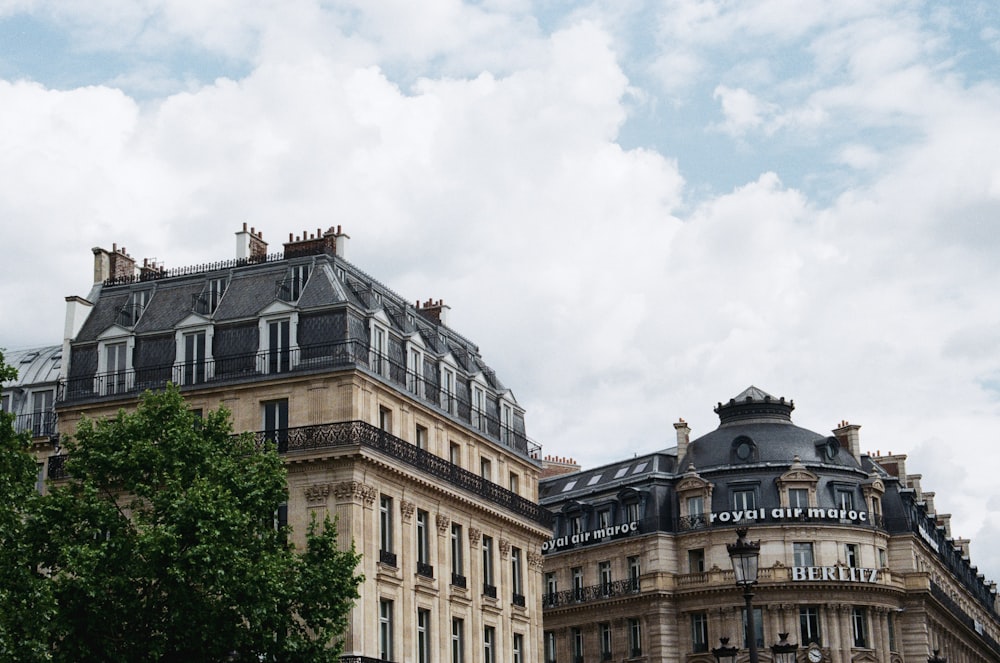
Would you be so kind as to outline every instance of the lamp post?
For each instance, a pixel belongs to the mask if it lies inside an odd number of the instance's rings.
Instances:
[[[719,663],[735,663],[737,654],[739,650],[734,646],[728,646],[729,638],[723,636],[720,640],[721,646],[710,651]]]
[[[743,587],[747,614],[747,630],[746,637],[748,644],[750,663],[759,663],[756,642],[755,623],[752,602],[753,595],[752,586],[757,582],[760,547],[760,541],[752,542],[746,539],[748,528],[742,527],[737,529],[737,540],[735,544],[727,544],[728,553],[731,559],[737,585]]]
[[[928,658],[928,663],[947,663],[947,658],[939,656],[939,650],[934,648],[932,657]]]
[[[789,643],[787,640],[788,633],[779,633],[779,642],[770,647],[772,654],[774,663],[796,663],[796,655],[798,648],[798,644]]]

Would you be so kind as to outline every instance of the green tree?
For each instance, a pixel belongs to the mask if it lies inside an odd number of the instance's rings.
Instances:
[[[81,422],[74,439],[66,441],[70,480],[43,498],[33,529],[41,564],[49,570],[57,611],[51,642],[54,661],[295,661],[335,661],[342,649],[342,635],[362,578],[354,573],[359,558],[353,549],[339,550],[335,527],[329,519],[309,526],[306,549],[298,553],[286,542],[288,531],[275,525],[275,513],[286,498],[285,468],[274,447],[261,449],[250,434],[233,436],[228,413],[221,408],[201,418],[188,408],[176,387],[157,393],[146,392],[134,413],[120,411],[114,419]]]
[[[13,426],[14,415],[0,412],[0,661],[20,661],[27,662],[47,660],[48,628],[53,607],[46,580],[34,562],[35,556],[27,537],[28,519],[36,507],[39,496],[35,490],[36,462],[29,452],[30,440],[27,433],[17,434]],[[6,364],[0,351],[0,384],[17,378],[16,370]]]

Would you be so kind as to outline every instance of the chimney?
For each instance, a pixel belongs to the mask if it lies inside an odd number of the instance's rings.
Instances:
[[[907,456],[904,454],[892,454],[891,450],[884,457],[879,450],[873,458],[884,469],[891,475],[898,478],[902,487],[907,487],[907,475],[905,469],[905,463]]]
[[[99,247],[92,248],[94,255],[94,284],[102,283],[110,279],[127,280],[135,277],[135,260],[127,254],[125,247],[119,249],[115,243],[111,252]]]
[[[262,239],[262,232],[257,232],[254,227],[247,229],[247,223],[243,222],[242,230],[236,233],[236,258],[239,260],[245,260],[252,263],[265,261],[267,254],[267,248],[268,244]]]
[[[687,447],[689,443],[691,429],[682,417],[678,422],[673,424],[676,432],[677,446],[677,455],[678,463],[683,460],[686,454]]]
[[[842,421],[837,429],[832,431],[843,446],[847,448],[860,465],[861,460],[860,443],[860,438],[859,433],[860,425],[852,425],[846,421]]]
[[[328,232],[329,233],[333,233],[333,238],[335,242],[335,255],[345,258],[348,244],[350,239],[350,236],[342,232],[342,227],[338,225],[335,232],[332,226]]]
[[[144,258],[142,266],[139,271],[140,281],[154,280],[162,276],[166,272],[164,266],[156,264],[155,258],[152,262],[148,258]]]
[[[443,300],[436,300],[429,299],[422,304],[417,301],[417,311],[423,315],[427,319],[439,325],[448,326],[448,314],[450,307],[444,304]]]

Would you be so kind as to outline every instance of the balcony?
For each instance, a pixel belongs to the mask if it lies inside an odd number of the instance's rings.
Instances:
[[[525,597],[523,594],[518,593],[514,593],[512,596],[512,605],[519,607],[524,608],[526,604]]]
[[[451,585],[463,589],[467,589],[467,581],[465,576],[460,574],[452,573],[451,576]]]
[[[422,402],[524,456],[536,455],[541,448],[512,426],[512,422],[502,422],[497,414],[476,408],[469,402],[444,389],[433,379],[409,370],[405,366],[373,352],[366,342],[357,339],[247,354],[223,355],[218,352],[212,359],[163,365],[144,366],[111,372],[72,376],[67,380],[60,402],[68,404],[136,397],[147,389],[163,389],[169,381],[180,386],[182,390],[243,383],[272,378],[278,375],[294,375],[320,373],[351,368],[361,368],[396,386]]]
[[[417,562],[416,568],[416,572],[419,576],[430,579],[434,579],[434,567],[429,564],[421,562]]]
[[[30,434],[32,438],[51,437],[56,434],[56,415],[54,411],[49,411],[45,412],[35,412],[17,415],[14,419],[13,423],[15,432],[19,434],[26,432]]]
[[[637,594],[639,590],[638,580],[626,579],[590,586],[543,594],[543,608],[550,608],[604,600],[617,597]]]
[[[384,550],[380,550],[379,562],[390,567],[397,568],[397,556],[395,553]]]
[[[497,597],[497,589],[495,585],[484,583],[482,590],[483,595],[489,598],[496,599]]]

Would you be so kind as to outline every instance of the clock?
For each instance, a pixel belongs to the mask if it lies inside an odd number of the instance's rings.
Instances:
[[[823,660],[823,652],[816,648],[814,648],[809,650],[807,656],[808,660],[812,663],[818,663]]]

